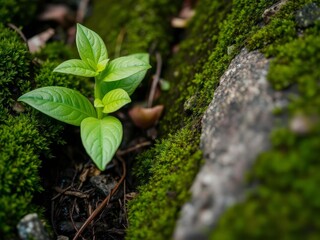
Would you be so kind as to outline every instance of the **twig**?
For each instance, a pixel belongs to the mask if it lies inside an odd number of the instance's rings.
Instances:
[[[77,12],[76,18],[76,22],[81,23],[83,22],[90,0],[81,0],[79,4],[79,6]]]
[[[151,142],[150,141],[146,141],[146,142],[141,143],[129,148],[124,150],[120,150],[117,152],[117,156],[121,156],[126,155],[126,154],[136,150],[143,147],[151,145]]]
[[[95,231],[94,224],[95,223],[91,222],[92,230],[92,240],[95,240],[96,239],[95,235]],[[92,214],[93,210],[93,208],[91,204],[89,202],[88,206],[88,210],[89,216]]]
[[[152,107],[154,97],[157,86],[160,79],[160,76],[162,68],[162,59],[161,54],[157,52],[156,54],[156,58],[157,62],[156,72],[153,78],[152,86],[151,87],[149,96],[148,101],[148,105],[147,105],[149,108]]]
[[[75,223],[72,215],[73,215],[75,203],[75,200],[74,200],[71,211],[69,211],[69,216],[74,229],[77,231],[78,231],[78,229]]]
[[[121,160],[123,169],[123,173],[120,180],[119,181],[112,191],[109,194],[103,201],[93,212],[88,218],[85,222],[81,227],[74,237],[73,240],[77,240],[80,235],[87,227],[98,214],[108,205],[109,201],[114,194],[122,183],[125,178],[126,174],[126,167],[124,159],[119,156],[117,157]]]
[[[55,187],[54,190],[60,193],[65,195],[74,196],[80,198],[89,198],[89,195],[87,194],[81,193],[83,192],[73,191],[67,190],[59,188],[60,187]]]
[[[72,187],[72,185],[68,186],[67,188],[63,189],[59,188],[59,191],[56,191],[59,193],[50,200],[53,201],[58,198],[58,197],[62,195]]]
[[[25,36],[21,30],[13,24],[12,23],[8,23],[8,26],[14,30],[18,33],[25,43],[27,47],[28,51],[30,51],[27,38]]]

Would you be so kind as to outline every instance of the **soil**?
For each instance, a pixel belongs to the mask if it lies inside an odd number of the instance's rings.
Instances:
[[[102,172],[97,169],[85,152],[80,141],[80,137],[79,129],[68,125],[64,133],[67,140],[67,144],[63,146],[56,146],[55,151],[58,155],[50,161],[44,163],[41,174],[45,191],[36,198],[36,203],[45,207],[46,211],[45,213],[46,219],[50,220],[50,226],[55,236],[65,236],[72,239],[86,221],[107,197],[111,197],[102,210],[89,224],[84,230],[79,239],[113,239],[117,240],[124,239],[125,235],[125,230],[128,224],[126,205],[137,194],[136,189],[137,184],[136,180],[132,175],[132,168],[136,155],[152,143],[152,139],[147,136],[146,132],[139,129],[132,125],[131,120],[122,112],[117,114],[122,116],[122,122],[124,126],[125,136],[131,136],[125,140],[122,146],[130,146],[127,148],[124,147],[118,151],[112,162],[107,166],[106,170]],[[117,191],[113,192],[111,191],[117,187]],[[120,183],[122,177],[125,179]]]

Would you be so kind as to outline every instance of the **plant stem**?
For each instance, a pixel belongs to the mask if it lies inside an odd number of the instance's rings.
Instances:
[[[102,99],[101,92],[101,82],[98,77],[95,77],[94,95],[94,98],[97,99]],[[102,119],[103,115],[102,109],[103,110],[101,107],[98,107],[96,108],[97,114],[98,119]]]

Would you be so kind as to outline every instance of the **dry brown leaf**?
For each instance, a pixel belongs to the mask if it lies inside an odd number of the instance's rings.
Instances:
[[[192,1],[184,1],[183,7],[182,8],[178,16],[178,17],[173,18],[171,21],[171,26],[175,28],[186,28],[187,25],[192,18],[195,14],[195,10],[192,7]]]
[[[171,21],[171,26],[175,28],[186,28],[188,20],[187,19],[179,18],[175,17],[177,18],[173,18]]]
[[[75,17],[74,14],[67,5],[63,4],[48,4],[44,11],[44,12],[41,13],[38,18],[42,21],[54,21],[58,23],[62,26],[66,26],[70,25],[70,22],[74,22],[75,21]]]
[[[155,125],[158,121],[161,116],[164,109],[164,105],[157,105],[157,106],[150,108],[145,108],[140,106],[136,106],[132,108],[129,112],[129,115],[136,126],[140,128],[145,129],[149,128]]]
[[[38,34],[29,39],[28,42],[29,51],[32,53],[34,53],[38,51],[43,47],[44,47],[47,41],[53,36],[55,32],[53,28],[50,28],[46,30],[45,31]]]

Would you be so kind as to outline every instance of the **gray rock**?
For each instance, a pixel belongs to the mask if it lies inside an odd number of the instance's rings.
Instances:
[[[271,6],[270,8],[266,9],[262,15],[262,19],[263,18],[265,23],[268,23],[270,21],[271,17],[272,17],[277,13],[278,13],[281,8],[289,1],[285,0],[280,0],[280,1]]]
[[[90,179],[90,181],[92,184],[94,186],[102,193],[106,196],[109,194],[116,185],[116,182],[108,176],[106,175],[99,175],[97,176],[92,176]]]
[[[315,22],[320,20],[320,9],[316,3],[309,3],[305,5],[296,13],[296,21],[298,26],[304,28],[314,25]]]
[[[39,218],[37,214],[33,213],[34,214],[29,214],[22,218],[17,226],[18,231],[20,239],[23,240],[31,240],[29,239],[38,240],[50,240],[50,239],[44,228],[42,223]]]
[[[275,117],[271,111],[276,107],[284,107],[287,103],[285,96],[281,93],[273,91],[266,78],[269,62],[262,54],[256,51],[249,53],[243,49],[240,54],[232,61],[228,69],[221,78],[219,87],[215,91],[215,95],[204,116],[202,123],[201,147],[206,162],[198,174],[191,189],[192,195],[191,201],[184,205],[174,235],[175,240],[209,239],[208,233],[214,228],[220,216],[227,208],[244,199],[247,188],[244,178],[247,171],[252,165],[259,154],[269,148],[269,135],[275,124]]]

